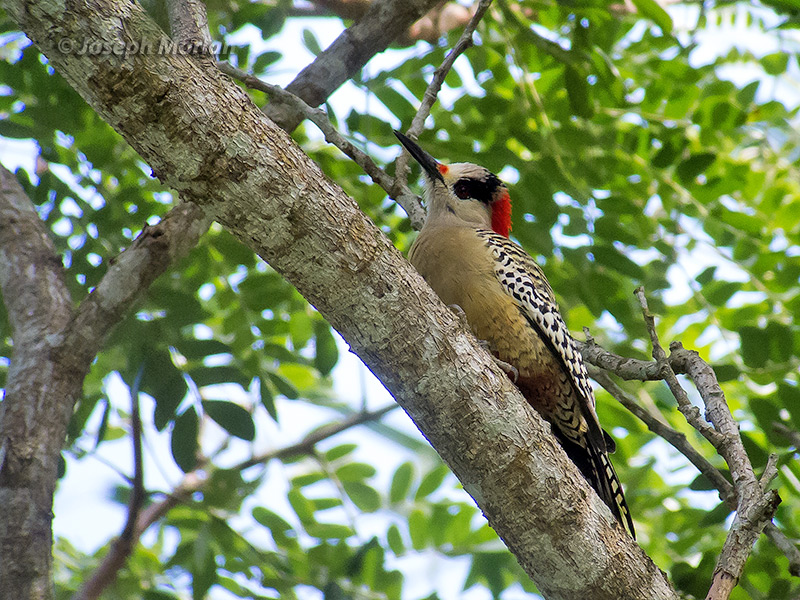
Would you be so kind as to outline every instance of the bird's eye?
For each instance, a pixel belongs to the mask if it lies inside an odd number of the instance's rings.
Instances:
[[[464,180],[459,181],[454,185],[453,190],[456,196],[461,199],[467,199],[471,197],[471,196],[468,184]]]

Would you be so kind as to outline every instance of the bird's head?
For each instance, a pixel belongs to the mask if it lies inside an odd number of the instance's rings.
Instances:
[[[395,131],[396,136],[411,155],[421,165],[426,176],[425,183],[426,197],[430,220],[450,214],[463,221],[490,229],[508,238],[511,228],[511,205],[507,187],[497,176],[484,167],[470,163],[443,164],[437,161],[417,144],[402,133]]]

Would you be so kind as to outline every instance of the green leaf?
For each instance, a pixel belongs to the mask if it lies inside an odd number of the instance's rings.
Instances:
[[[736,380],[740,377],[741,372],[738,366],[734,364],[718,364],[712,366],[719,383],[723,383]]]
[[[431,494],[439,488],[450,471],[445,465],[439,465],[427,473],[423,478],[419,486],[415,495],[415,500],[419,501]]]
[[[277,514],[261,506],[253,507],[252,514],[253,518],[261,525],[272,531],[286,532],[292,530],[292,526],[290,524]]]
[[[305,46],[310,52],[316,56],[320,54],[322,50],[316,37],[311,29],[305,28],[302,33],[303,42]]]
[[[342,485],[348,496],[361,511],[366,513],[373,512],[379,509],[381,504],[380,497],[377,491],[368,485],[360,481],[342,481]]]
[[[267,376],[280,393],[290,400],[294,400],[298,399],[300,395],[298,390],[288,380],[274,372],[268,372]]]
[[[320,320],[314,320],[315,352],[314,365],[321,375],[325,376],[329,374],[338,361],[338,350],[335,339],[328,324]]]
[[[314,506],[315,512],[327,510],[341,506],[342,506],[343,502],[340,498],[315,498],[311,500]]]
[[[225,354],[233,354],[231,347],[226,344],[214,339],[199,340],[197,339],[187,339],[181,343],[178,347],[179,352],[188,359],[192,360],[203,359],[210,356]]]
[[[703,286],[701,291],[703,295],[712,305],[720,307],[724,306],[731,297],[742,288],[742,284],[738,282],[718,281],[714,281]]]
[[[283,55],[279,52],[273,51],[268,51],[259,55],[253,63],[252,72],[257,75],[259,74],[263,75],[265,70],[271,65],[281,59]]]
[[[205,413],[230,434],[247,441],[253,441],[255,437],[255,425],[253,421],[252,416],[248,411],[234,403],[225,401],[209,401],[201,402]]]
[[[741,343],[741,355],[744,362],[747,366],[758,368],[765,366],[769,355],[769,339],[765,330],[751,326],[744,326],[739,331]]]
[[[770,357],[775,363],[789,362],[794,353],[794,336],[791,327],[773,320],[768,323],[765,331],[769,338],[769,349]]]
[[[346,525],[323,523],[312,523],[306,526],[306,532],[313,537],[324,539],[345,539],[354,535],[354,532],[352,528]]]
[[[418,551],[424,549],[429,538],[428,519],[422,511],[415,509],[409,514],[408,521],[409,534],[411,539],[412,547]]]
[[[731,509],[727,507],[724,503],[720,503],[715,508],[708,512],[706,514],[700,521],[699,525],[703,527],[710,527],[716,525],[722,525],[731,513]]]
[[[108,426],[108,421],[111,408],[110,403],[107,399],[104,399],[104,407],[103,414],[101,418],[101,422],[95,439],[94,447],[96,450],[100,443],[105,439]]]
[[[236,383],[246,389],[249,385],[250,379],[240,368],[232,365],[222,365],[210,367],[202,366],[190,370],[189,375],[198,387],[202,387],[227,383]]]
[[[778,383],[777,395],[780,403],[789,413],[795,429],[800,429],[800,389],[795,385],[790,385],[784,382]]]
[[[394,523],[387,529],[387,541],[390,548],[395,555],[399,557],[405,554],[405,546],[399,528]]]
[[[339,468],[335,471],[337,477],[342,481],[361,481],[373,477],[376,473],[376,469],[370,465],[362,463],[349,463]]]
[[[259,377],[259,383],[260,401],[274,421],[278,423],[278,415],[274,397],[267,381],[264,377]]]
[[[611,246],[596,245],[592,247],[592,253],[598,263],[611,268],[626,276],[639,280],[643,280],[645,275],[643,269],[615,248]]]
[[[314,324],[312,317],[304,311],[294,313],[289,321],[289,328],[292,339],[292,344],[295,350],[299,350],[305,347],[312,337],[314,330],[313,326]]]
[[[343,445],[336,446],[325,452],[325,457],[327,461],[332,462],[337,460],[351,453],[358,448],[356,444],[341,444]]]
[[[171,451],[176,464],[185,472],[192,471],[196,466],[197,462],[199,418],[194,407],[190,407],[176,419],[173,428],[171,435]]]
[[[592,118],[593,112],[590,97],[590,87],[585,75],[578,69],[567,65],[564,70],[565,85],[568,95],[571,110],[577,115],[584,118]]]
[[[779,435],[773,431],[773,423],[782,423],[783,420],[780,415],[780,407],[774,402],[766,398],[751,398],[748,404],[756,419],[761,429],[772,444],[780,446],[785,446],[789,445],[784,437]]]
[[[639,14],[652,20],[662,31],[665,35],[669,35],[672,31],[673,23],[669,14],[654,0],[633,0],[633,3],[636,7]]]
[[[299,488],[291,488],[287,495],[290,504],[297,515],[301,522],[306,527],[310,524],[315,523],[314,510],[314,506],[312,502],[303,495]]]
[[[781,75],[786,72],[789,58],[789,54],[784,52],[778,52],[766,55],[761,58],[760,62],[766,73],[773,76]]]
[[[242,502],[261,484],[258,480],[248,482],[243,479],[241,471],[236,469],[214,469],[203,488],[203,497],[206,504],[236,513],[241,509]]]
[[[693,154],[691,156],[679,164],[676,170],[678,177],[683,181],[688,183],[693,181],[699,175],[704,172],[713,164],[716,159],[716,155],[709,152]]]
[[[304,487],[318,482],[327,478],[325,474],[321,472],[315,472],[293,477],[290,481],[291,485],[295,487]]]
[[[159,350],[150,353],[145,362],[140,384],[140,389],[154,398],[156,402],[154,413],[154,422],[157,429],[162,430],[173,417],[178,406],[184,397],[188,390],[186,383],[183,376],[173,363],[168,351]]]
[[[414,472],[413,464],[409,461],[400,465],[395,472],[391,483],[389,495],[390,502],[394,504],[401,502],[407,497],[411,486]]]

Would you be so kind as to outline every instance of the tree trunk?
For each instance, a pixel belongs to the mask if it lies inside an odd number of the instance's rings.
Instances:
[[[487,355],[402,256],[358,208],[283,132],[263,115],[244,92],[212,68],[184,56],[154,52],[127,56],[87,56],[58,52],[58,41],[66,37],[82,44],[86,33],[116,44],[147,43],[156,49],[167,39],[137,4],[100,0],[87,5],[54,1],[40,4],[19,0],[7,3],[8,12],[87,102],[139,152],[161,181],[197,203],[284,276],[330,321],[367,365],[379,377],[456,474],[545,596],[552,599],[658,599],[677,598],[663,574],[625,533],[564,454],[546,426]]]

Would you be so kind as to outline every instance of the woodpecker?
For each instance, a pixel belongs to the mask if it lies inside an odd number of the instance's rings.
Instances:
[[[401,132],[394,134],[424,170],[427,219],[409,252],[409,259],[445,304],[459,306],[475,336],[484,342],[497,360],[513,367],[515,383],[528,402],[551,424],[553,432],[570,458],[617,519],[635,539],[635,530],[620,482],[607,454],[614,451],[614,441],[601,428],[595,410],[595,398],[581,355],[561,316],[552,290],[542,270],[521,247],[509,239],[511,224],[511,202],[506,185],[486,168],[470,163],[442,164]]]

